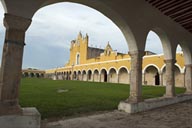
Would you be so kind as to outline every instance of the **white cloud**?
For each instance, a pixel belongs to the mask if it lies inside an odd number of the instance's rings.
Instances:
[[[43,68],[43,69],[47,68],[51,68],[64,65],[64,63],[68,61],[69,57],[69,53],[70,41],[76,38],[80,30],[84,35],[88,32],[89,38],[89,45],[95,46],[103,48],[105,47],[108,41],[109,41],[113,49],[122,52],[126,53],[128,51],[128,47],[125,39],[123,35],[117,26],[113,22],[103,15],[97,11],[91,8],[79,4],[65,3],[61,3],[59,4],[51,5],[41,9],[34,15],[32,24],[28,30],[26,36],[26,40],[27,46],[25,47],[23,67],[25,68],[30,67]],[[159,53],[161,52],[157,46],[159,42],[158,38],[153,34],[149,35],[148,42],[146,49]],[[4,38],[4,29],[2,29],[0,31],[1,50]],[[2,8],[0,5],[0,27],[4,28],[2,23],[3,17]]]

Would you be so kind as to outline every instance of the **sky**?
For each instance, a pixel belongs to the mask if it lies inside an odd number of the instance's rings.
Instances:
[[[79,32],[80,32],[85,36],[86,32],[89,36],[89,46],[101,48],[105,48],[108,41],[113,49],[123,53],[128,53],[128,46],[126,41],[122,33],[118,27],[109,19],[98,11],[86,6],[78,4],[72,3],[57,3],[59,4],[50,5],[41,9],[37,11],[32,20],[33,21],[26,33],[26,37],[25,41],[26,45],[24,49],[23,68],[49,69],[64,66],[64,64],[68,62],[69,58],[70,41],[76,39]],[[161,42],[158,36],[154,32],[150,32],[147,38],[146,46],[146,50],[154,52],[159,54],[163,52]],[[3,25],[4,10],[0,3],[0,60],[1,60],[3,44],[4,43],[5,29]]]

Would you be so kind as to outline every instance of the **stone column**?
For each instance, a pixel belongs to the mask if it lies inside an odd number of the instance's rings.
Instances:
[[[94,72],[92,75],[92,82],[94,82]]]
[[[186,93],[192,93],[192,64],[188,65],[185,65],[186,72],[185,73],[185,81]]]
[[[22,66],[23,50],[25,43],[24,44],[25,37],[25,33],[31,23],[31,20],[29,19],[8,14],[5,14],[4,21],[4,25],[6,28],[6,32],[4,45],[3,49],[2,60],[0,76],[0,115],[15,114],[20,114],[22,111],[19,105],[18,100],[19,92],[19,88],[21,76]]]
[[[165,97],[174,97],[175,95],[175,82],[174,69],[174,65],[176,61],[175,59],[171,59],[169,60],[164,60],[164,61],[166,64],[166,92]]]
[[[75,73],[71,72],[71,80],[75,79],[74,78],[74,74]]]
[[[119,83],[119,72],[117,75],[117,83]]]
[[[135,102],[135,103],[143,101],[142,96],[142,58],[144,54],[144,52],[142,51],[137,51],[133,52],[130,52],[131,60],[131,71],[130,76],[131,74],[130,79],[130,95],[128,101],[129,102]]]
[[[111,82],[111,78],[109,72],[107,75],[107,83],[110,83]]]
[[[84,75],[82,72],[81,77],[81,81],[85,81],[83,79]]]
[[[89,75],[87,72],[86,77],[86,81],[88,81]]]

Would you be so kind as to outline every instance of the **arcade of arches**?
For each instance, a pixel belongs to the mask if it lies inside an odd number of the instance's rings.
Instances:
[[[101,49],[90,47],[88,47],[89,39],[87,34],[84,38],[80,32],[77,38],[71,42],[70,54],[70,58],[68,63],[63,67],[54,69],[50,69],[45,71],[46,73],[45,77],[50,78],[56,80],[56,79],[61,80],[76,80],[87,81],[100,82],[119,83],[130,84],[130,72],[131,68],[130,65],[131,59],[129,54],[117,53],[119,52],[113,50],[109,43],[107,45],[105,49]],[[166,66],[164,62],[164,56],[161,54],[157,54],[147,51],[143,58],[142,75],[143,73],[142,82],[143,85],[161,85],[166,86]],[[184,61],[183,52],[176,53],[176,62],[174,67],[175,81],[175,87],[185,87],[185,68]],[[92,55],[92,58],[87,59],[90,54]],[[84,57],[80,55],[87,55]]]
[[[159,0],[77,0],[13,0],[1,0],[5,10],[4,25],[6,29],[6,33],[4,43],[0,76],[0,121],[8,127],[18,127],[22,128],[27,127],[40,128],[40,117],[37,113],[36,109],[22,109],[19,104],[18,98],[19,94],[19,86],[21,78],[21,71],[24,46],[25,46],[25,34],[32,21],[33,16],[39,9],[49,5],[61,2],[74,2],[91,7],[102,13],[114,22],[119,27],[127,41],[129,48],[129,55],[125,55],[119,54],[111,50],[109,45],[106,47],[105,52],[101,53],[100,60],[98,63],[97,58],[89,59],[90,66],[86,63],[87,51],[86,49],[84,55],[80,54],[80,58],[76,55],[70,57],[70,59],[80,59],[76,64],[71,62],[65,66],[65,70],[61,69],[56,69],[56,74],[67,74],[68,79],[74,79],[74,77],[80,79],[91,81],[93,78],[98,81],[119,82],[130,82],[130,95],[126,101],[120,103],[121,109],[127,112],[136,112],[146,110],[187,100],[192,99],[192,38],[192,27],[191,20],[192,14],[190,13],[192,8],[190,0],[182,1],[184,0],[164,0],[163,2]],[[164,97],[155,101],[150,100],[150,102],[144,101],[142,95],[142,76],[145,84],[166,84],[166,92]],[[151,30],[158,34],[161,40],[165,57],[158,55],[150,56],[144,56],[144,52],[147,35]],[[181,85],[186,87],[186,94],[179,97],[175,97],[175,83],[179,86]],[[159,58],[161,63],[150,65],[147,64],[147,60],[152,58],[155,63]],[[183,50],[183,54],[176,54],[176,47],[180,44]],[[104,65],[103,61],[110,56],[111,58]],[[15,124],[10,124],[10,118],[15,120]],[[180,56],[184,56],[185,61],[181,61]],[[131,79],[125,81],[123,77],[127,77]],[[26,118],[30,121],[25,120],[26,115],[32,118]],[[75,51],[75,46],[76,42],[72,42]],[[118,65],[125,66],[125,68],[118,67],[120,66]],[[81,69],[81,66],[85,66],[85,69]],[[143,72],[143,77],[142,74],[142,69],[146,69]],[[153,75],[153,80],[149,78]],[[82,40],[86,41],[87,37]],[[36,126],[28,126],[34,124]],[[85,41],[84,45],[87,45]]]
[[[41,70],[29,68],[27,69],[23,69],[22,72],[22,77],[32,77],[30,78],[34,77],[39,78],[44,78],[45,72],[44,70]]]

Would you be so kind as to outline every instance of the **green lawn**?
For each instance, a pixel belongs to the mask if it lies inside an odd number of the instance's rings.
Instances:
[[[45,79],[35,79],[25,78],[21,80],[20,95],[20,103],[22,107],[36,107],[42,115],[42,118],[48,118],[68,116],[78,115],[79,114],[99,111],[112,110],[116,109],[120,101],[128,98],[129,94],[129,86],[122,84],[98,83],[91,82],[71,81],[56,81]],[[165,88],[161,87],[143,86],[143,96],[145,99],[148,98],[163,96],[165,92]],[[176,88],[176,93],[182,93],[186,90],[182,88]],[[59,93],[57,91],[61,89],[68,92]]]

